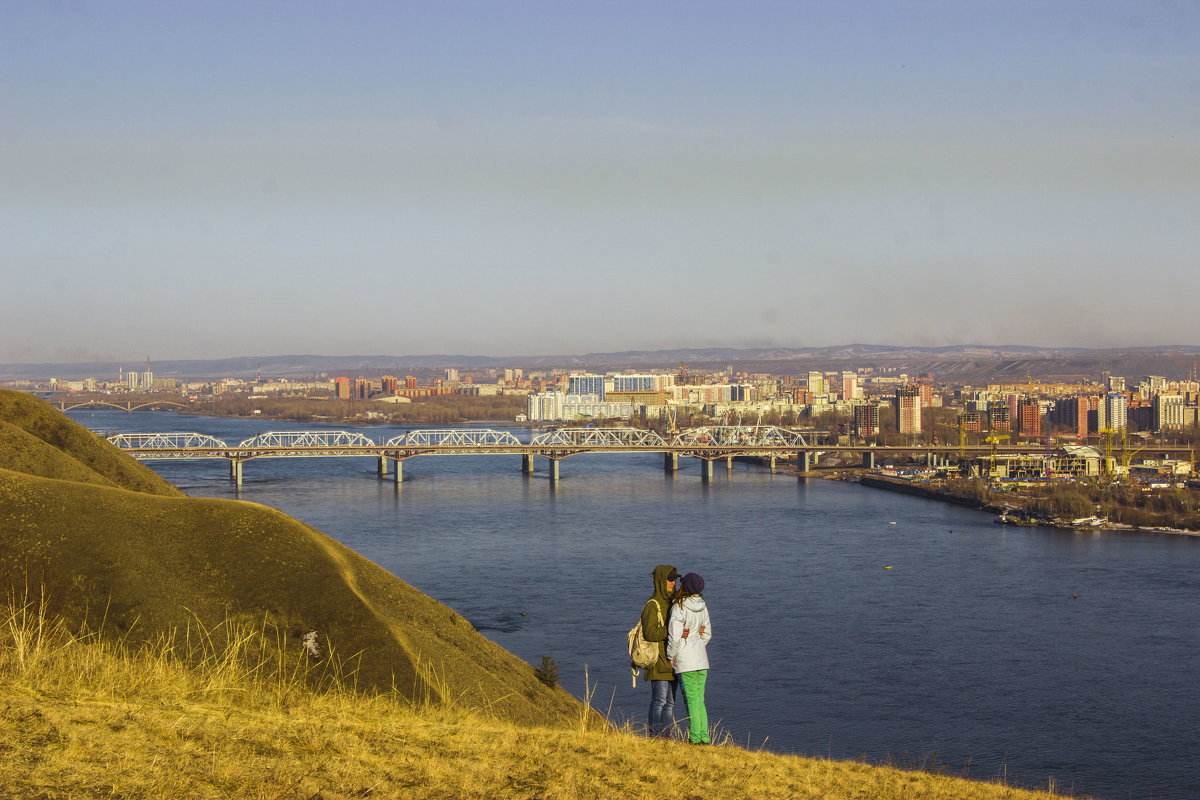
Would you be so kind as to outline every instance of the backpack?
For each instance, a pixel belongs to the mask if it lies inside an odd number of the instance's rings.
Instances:
[[[657,661],[660,653],[658,643],[644,640],[641,620],[639,616],[639,622],[628,632],[628,648],[629,652],[633,686],[636,687],[637,670],[652,667]],[[654,603],[660,625],[663,625],[663,616],[658,604]],[[648,603],[654,602],[652,598]]]

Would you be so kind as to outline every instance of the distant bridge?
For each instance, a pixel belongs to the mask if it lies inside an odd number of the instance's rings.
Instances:
[[[549,461],[551,481],[559,480],[559,461],[575,455],[601,453],[663,453],[665,469],[678,470],[680,456],[696,458],[701,464],[703,477],[711,478],[714,462],[723,459],[730,468],[735,457],[756,457],[774,470],[777,460],[795,458],[799,472],[808,473],[814,458],[824,453],[862,453],[865,465],[872,466],[878,458],[923,456],[929,465],[943,464],[953,457],[1042,453],[1045,445],[1037,442],[1003,446],[958,444],[897,446],[829,445],[809,443],[800,432],[774,426],[709,426],[686,430],[668,438],[654,432],[630,428],[559,428],[537,433],[526,443],[510,432],[479,428],[442,428],[413,430],[379,443],[360,432],[339,430],[267,432],[232,445],[209,435],[191,432],[173,433],[119,433],[107,439],[138,459],[223,459],[229,461],[231,477],[241,483],[243,462],[260,458],[331,457],[376,457],[380,476],[387,475],[392,461],[396,482],[401,481],[403,461],[422,455],[522,455],[522,472],[534,473],[535,456],[545,457]]]
[[[107,407],[125,411],[129,413],[145,408],[165,406],[188,407],[188,403],[157,399],[139,402],[127,401],[123,404],[106,400],[94,399],[82,399],[76,402],[60,400],[54,403],[61,411],[68,411],[80,408],[93,407]]]

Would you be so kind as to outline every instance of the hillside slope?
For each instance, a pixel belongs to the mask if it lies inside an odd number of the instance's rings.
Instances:
[[[26,393],[0,389],[0,421],[13,428],[20,429],[57,451],[57,456],[45,448],[34,448],[30,442],[18,443],[11,431],[0,442],[0,467],[50,477],[61,477],[71,480],[88,480],[72,466],[68,474],[59,474],[58,470],[68,463],[64,458],[75,462],[113,485],[135,491],[164,496],[181,497],[185,495],[152,470],[126,455],[121,450],[52,408],[37,398]]]
[[[301,656],[301,636],[316,630],[323,657],[345,660],[360,690],[395,690],[406,698],[453,700],[516,722],[555,723],[578,716],[578,703],[562,689],[549,690],[536,679],[532,667],[478,634],[465,619],[324,534],[276,510],[247,502],[189,498],[174,490],[154,494],[107,484],[103,480],[153,488],[153,481],[138,479],[139,464],[109,463],[94,436],[43,403],[41,409],[0,401],[0,416],[15,407],[25,415],[12,427],[50,433],[61,449],[42,436],[0,431],[1,462],[11,468],[0,469],[0,593],[21,597],[28,586],[47,588],[51,610],[76,626],[119,631],[128,647],[140,646],[172,630],[213,629],[228,620],[276,629],[285,663]],[[44,476],[71,462],[98,467],[91,472],[63,470],[65,479]]]

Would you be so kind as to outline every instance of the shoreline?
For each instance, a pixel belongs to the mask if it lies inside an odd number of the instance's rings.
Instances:
[[[1103,531],[1134,533],[1160,533],[1198,537],[1200,531],[1155,526],[1143,527],[1106,520],[1093,521],[1090,517],[1087,524],[1076,524],[1063,520],[1051,520],[1028,514],[1026,510],[1018,506],[998,505],[949,494],[938,488],[919,485],[903,479],[868,474],[857,476],[856,482],[864,486],[902,493],[976,509],[984,512],[997,514],[996,523],[1025,527],[1041,527],[1080,532]]]

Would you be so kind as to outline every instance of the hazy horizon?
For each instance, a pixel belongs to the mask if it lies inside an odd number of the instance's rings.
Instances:
[[[0,362],[12,364],[239,358],[258,353],[578,354],[706,347],[823,347],[849,342],[937,346],[1019,341],[1030,347],[1140,347],[1200,343],[1200,4],[1180,1],[968,4],[946,0],[883,2],[445,2],[267,2],[53,4],[0,2]]]

